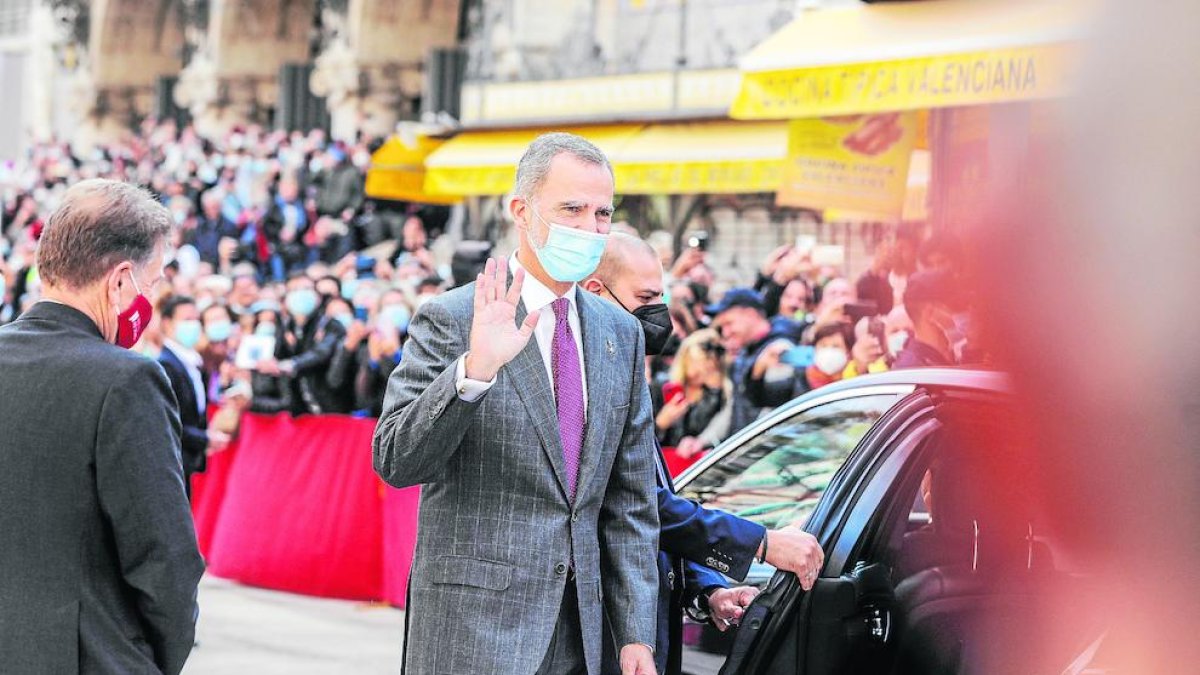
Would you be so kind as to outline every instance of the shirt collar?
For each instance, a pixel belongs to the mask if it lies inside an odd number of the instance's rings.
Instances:
[[[187,365],[191,365],[199,370],[203,362],[201,355],[193,349],[188,348],[168,337],[164,337],[164,344]]]
[[[530,313],[547,307],[559,297],[548,287],[526,270],[522,289],[521,298],[525,305],[526,311]],[[577,285],[573,283],[562,297],[567,298],[573,311],[578,312],[576,293]],[[524,268],[519,261],[516,252],[510,256],[509,263],[510,270],[515,274],[516,270]]]

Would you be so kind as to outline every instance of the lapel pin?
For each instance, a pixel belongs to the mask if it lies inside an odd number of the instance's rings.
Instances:
[[[606,351],[611,355],[615,354],[614,345],[610,339],[606,339],[605,343],[606,347]]]

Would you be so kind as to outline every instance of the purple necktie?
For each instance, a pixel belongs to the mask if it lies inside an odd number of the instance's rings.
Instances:
[[[555,328],[552,346],[552,358],[553,382],[566,475],[570,501],[574,501],[577,485],[579,465],[583,442],[585,421],[582,377],[578,350],[569,321],[569,301],[565,298],[557,298],[552,304],[555,317]]]

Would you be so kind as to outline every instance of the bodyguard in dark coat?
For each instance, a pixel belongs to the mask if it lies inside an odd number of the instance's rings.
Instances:
[[[171,220],[167,211],[140,188],[113,181],[89,180],[72,187],[47,226],[37,257],[46,299],[0,331],[0,545],[0,670],[7,673],[180,673],[193,645],[197,587],[203,568],[184,491],[180,454],[180,423],[174,395],[160,365],[125,349],[137,340],[153,312],[145,297],[162,277],[163,251]]]
[[[805,589],[810,588],[824,556],[815,537],[792,526],[768,532],[763,526],[721,510],[707,508],[677,495],[660,447],[656,447],[658,516],[660,521],[658,561],[659,585],[657,620],[656,667],[659,675],[679,675],[682,671],[682,637],[684,613],[699,622],[710,621],[721,632],[737,624],[758,592],[754,587],[731,587],[726,578],[744,580],[755,558],[763,559],[779,569],[796,573]],[[647,355],[659,354],[673,328],[663,303],[662,266],[654,249],[635,236],[615,232],[609,239],[597,271],[581,283],[581,288],[615,303],[638,318],[645,335]],[[605,651],[602,675],[619,675],[617,658],[610,648]]]

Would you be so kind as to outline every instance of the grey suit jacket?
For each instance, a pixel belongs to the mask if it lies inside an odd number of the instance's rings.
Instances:
[[[67,306],[42,302],[0,331],[0,671],[26,675],[76,673],[179,673],[193,645],[197,585],[203,569],[184,488],[180,458],[180,424],[175,398],[163,370],[156,362],[105,342],[89,317]]]
[[[375,471],[389,484],[399,487],[423,484],[417,545],[410,582],[405,662],[408,675],[531,675],[542,662],[555,627],[572,559],[575,569],[586,658],[591,673],[600,673],[603,610],[608,612],[617,644],[655,644],[658,521],[654,490],[654,442],[650,402],[643,374],[644,337],[636,320],[613,305],[580,290],[578,298],[589,408],[575,504],[568,500],[553,392],[535,339],[500,371],[492,388],[477,402],[463,402],[456,391],[456,360],[468,350],[474,283],[427,302],[413,319],[402,360],[392,376],[373,443]],[[521,305],[517,322],[526,315]]]

